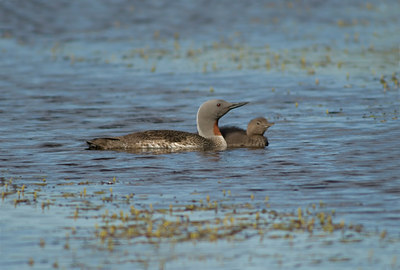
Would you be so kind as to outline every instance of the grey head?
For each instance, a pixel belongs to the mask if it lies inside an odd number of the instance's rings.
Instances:
[[[206,138],[210,138],[216,136],[222,136],[218,127],[218,120],[232,109],[240,107],[248,103],[248,102],[231,103],[224,100],[218,99],[210,100],[202,104],[199,109],[197,115],[197,127],[199,135]]]
[[[263,135],[267,129],[273,125],[275,124],[272,122],[268,122],[268,120],[266,118],[260,117],[251,120],[248,125],[246,133],[248,136],[257,135]]]

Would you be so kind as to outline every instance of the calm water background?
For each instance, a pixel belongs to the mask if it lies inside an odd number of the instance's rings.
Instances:
[[[399,67],[400,22],[398,15],[399,1],[353,1],[340,5],[335,1],[282,2],[266,1],[237,2],[225,1],[120,1],[105,1],[0,1],[0,190],[5,193],[0,204],[0,264],[4,269],[45,268],[180,269],[262,269],[266,267],[288,269],[399,269],[400,231],[400,182]],[[187,242],[157,246],[121,241],[112,252],[103,247],[94,236],[97,212],[128,210],[130,205],[119,203],[118,199],[133,193],[136,207],[168,208],[172,204],[187,204],[210,196],[214,200],[224,199],[224,191],[231,191],[233,203],[252,203],[258,208],[269,195],[269,208],[287,214],[320,202],[328,211],[335,210],[335,220],[362,225],[364,234],[356,241],[343,243],[339,232],[321,239],[310,237],[305,233],[294,233],[294,240],[270,239],[261,242],[254,236],[243,241]],[[196,132],[195,116],[200,103],[215,97],[233,101],[250,101],[249,105],[231,112],[220,120],[220,125],[236,125],[244,128],[251,118],[263,116],[276,123],[267,133],[271,145],[265,149],[236,149],[219,152],[194,152],[159,154],[85,150],[85,140],[96,137],[121,135],[146,129],[173,129]],[[114,203],[104,202],[98,194],[111,191],[116,198]],[[92,197],[86,201],[79,195],[85,188]],[[81,218],[71,218],[78,207]]]

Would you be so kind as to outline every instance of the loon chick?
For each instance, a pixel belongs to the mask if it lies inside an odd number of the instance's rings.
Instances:
[[[227,143],[228,147],[248,147],[261,148],[269,145],[267,137],[264,137],[263,135],[269,127],[275,124],[271,122],[268,122],[267,118],[260,117],[258,118],[252,119],[249,123],[246,131],[242,129],[235,127],[221,127],[220,130]]]
[[[158,149],[164,149],[183,150],[187,149],[200,150],[212,150],[210,149],[222,150],[227,148],[227,144],[220,131],[218,125],[218,120],[232,109],[240,107],[248,103],[246,102],[232,103],[222,100],[209,100],[201,105],[197,113],[197,128],[199,135],[197,134],[182,131],[168,130],[151,130],[139,132],[117,137],[99,138],[87,141],[90,150],[111,150]]]

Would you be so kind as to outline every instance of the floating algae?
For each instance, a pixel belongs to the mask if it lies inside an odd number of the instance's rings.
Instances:
[[[194,193],[187,204],[181,203],[171,203],[167,208],[155,207],[152,203],[144,205],[140,198],[145,194],[117,196],[112,188],[98,190],[88,185],[81,191],[63,193],[69,196],[47,196],[42,190],[31,193],[30,189],[36,185],[24,184],[19,180],[13,182],[15,189],[3,199],[3,205],[12,203],[17,198],[22,196],[21,189],[26,197],[35,194],[37,199],[43,198],[42,210],[52,204],[53,208],[47,208],[47,212],[54,211],[67,210],[70,214],[63,217],[71,220],[70,226],[65,226],[66,234],[65,240],[60,243],[65,251],[72,251],[78,246],[83,244],[95,250],[111,252],[116,252],[126,246],[149,245],[156,248],[162,245],[177,245],[187,243],[198,244],[215,243],[220,242],[234,245],[255,239],[260,243],[282,240],[287,241],[297,241],[307,235],[307,239],[326,239],[336,244],[358,243],[374,236],[369,232],[364,232],[362,225],[347,224],[342,220],[336,222],[336,211],[328,208],[324,202],[313,203],[305,208],[300,207],[292,211],[279,211],[270,207],[271,201],[268,195],[261,202],[252,194],[239,202],[230,190],[223,190],[220,197],[213,198],[209,195],[199,200],[199,193]],[[16,203],[15,207],[30,207],[34,200],[27,200]],[[38,238],[39,247],[44,250],[51,239]],[[336,262],[347,260],[340,256],[325,258],[329,262]],[[384,241],[387,236],[387,231],[382,231],[377,237]],[[175,260],[172,254],[160,257],[160,260]],[[37,263],[35,258],[27,257],[27,264],[32,265]],[[3,184],[2,189],[9,189],[8,184]],[[148,263],[154,263],[154,259],[150,259]],[[110,194],[106,200],[104,194]],[[57,264],[64,263],[60,259]],[[386,241],[395,240],[391,238]]]

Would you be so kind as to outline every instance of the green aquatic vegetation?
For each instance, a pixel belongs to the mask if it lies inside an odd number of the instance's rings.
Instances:
[[[274,231],[286,231],[291,233],[302,232],[314,233],[319,232],[326,232],[331,233],[338,230],[354,230],[349,226],[345,226],[343,222],[338,223],[333,221],[333,214],[318,210],[315,204],[305,210],[298,208],[297,213],[282,213],[270,208],[269,197],[265,197],[263,205],[256,203],[254,194],[250,194],[247,202],[235,203],[235,198],[229,190],[224,190],[222,199],[212,200],[208,194],[204,200],[195,200],[189,204],[170,204],[168,208],[156,208],[151,204],[146,208],[135,202],[133,194],[120,197],[116,196],[112,188],[88,193],[87,186],[78,192],[63,192],[58,195],[44,200],[40,203],[42,210],[50,210],[50,205],[55,205],[74,208],[71,217],[75,220],[86,218],[100,219],[102,225],[96,225],[94,232],[95,236],[104,242],[107,238],[124,239],[138,239],[151,242],[168,240],[176,242],[193,241],[215,241],[221,239],[242,240],[251,235],[265,235]],[[14,205],[36,203],[44,194],[40,191],[30,191],[30,185],[23,185],[14,184],[12,191],[9,185],[11,181],[3,184],[2,198],[4,204],[11,200]],[[129,205],[129,211],[120,210],[119,212],[111,213],[107,210],[101,215],[97,214],[104,206],[111,202],[118,205]],[[319,208],[323,208],[324,204],[320,202]],[[94,216],[86,215],[93,212]]]
[[[257,70],[270,72],[312,75],[339,74],[350,80],[350,73],[352,78],[356,78],[362,74],[373,72],[380,73],[397,67],[397,62],[392,56],[398,54],[398,48],[382,48],[374,44],[374,38],[367,46],[362,41],[363,37],[358,31],[351,34],[345,33],[348,46],[342,47],[333,44],[329,46],[310,43],[306,46],[294,48],[272,48],[267,45],[263,45],[259,47],[253,47],[236,41],[237,36],[233,39],[222,38],[218,41],[212,40],[195,45],[185,42],[179,38],[167,37],[161,41],[159,32],[155,31],[154,37],[157,42],[157,47],[150,44],[133,45],[123,51],[108,51],[88,50],[84,56],[79,55],[80,51],[72,45],[56,43],[51,49],[51,53],[54,60],[63,59],[75,65],[85,62],[95,64],[111,63],[115,65],[120,65],[126,68],[151,73],[158,72],[162,73],[171,72],[171,65],[174,73],[189,72],[211,73],[242,70]],[[354,21],[345,21],[339,18],[337,24],[342,27],[354,27],[366,24],[360,20]],[[385,78],[386,84],[382,83],[383,88],[388,90],[390,80],[398,87],[398,76],[394,76],[392,80],[390,77]],[[351,45],[362,43],[361,50],[359,45],[355,48]]]
[[[251,203],[254,199],[254,195],[250,195],[250,202],[237,204],[228,199],[212,201],[208,195],[205,201],[201,200],[197,202],[185,205],[170,205],[168,209],[154,209],[151,204],[148,209],[138,209],[134,205],[130,205],[130,211],[110,214],[107,209],[101,217],[101,225],[95,225],[95,237],[99,239],[101,243],[107,245],[120,239],[128,239],[151,243],[167,241],[179,242],[194,241],[216,241],[220,240],[239,241],[245,240],[250,235],[262,237],[266,236],[273,238],[279,237],[273,232],[286,231],[285,238],[293,238],[297,232],[320,233],[332,233],[336,231],[353,231],[352,227],[345,225],[342,220],[338,223],[333,221],[332,211],[328,213],[317,211],[315,205],[311,210],[307,209],[303,211],[300,207],[297,211],[297,215],[293,213],[280,213],[275,210],[260,209]],[[266,198],[265,203],[270,199]]]
[[[156,249],[162,245],[176,245],[213,243],[222,242],[234,245],[252,239],[261,244],[271,241],[285,241],[289,244],[298,241],[306,236],[309,240],[330,245],[359,243],[374,235],[369,232],[365,232],[362,224],[355,225],[346,223],[338,217],[335,210],[330,208],[322,201],[316,202],[305,207],[299,207],[293,211],[274,209],[270,197],[256,193],[250,193],[245,196],[241,194],[233,194],[230,190],[222,189],[220,194],[211,196],[192,191],[184,202],[171,201],[167,206],[152,202],[147,194],[118,194],[116,186],[111,187],[102,185],[118,183],[115,178],[109,182],[97,183],[89,182],[85,185],[78,181],[68,181],[71,185],[47,184],[60,191],[49,196],[44,190],[33,190],[35,181],[28,183],[21,180],[3,181],[2,188],[4,192],[12,192],[3,198],[2,204],[15,204],[20,207],[38,207],[45,215],[65,209],[67,214],[57,217],[71,222],[57,230],[64,231],[65,237],[58,243],[64,252],[74,252],[84,246],[97,251],[113,253],[125,246],[133,246],[148,245]],[[37,248],[44,250],[53,245],[51,239],[37,234]],[[347,257],[339,253],[323,260],[333,262],[345,261]],[[383,242],[393,241],[384,229],[376,236]],[[28,265],[38,265],[37,258],[32,256],[25,259]]]

